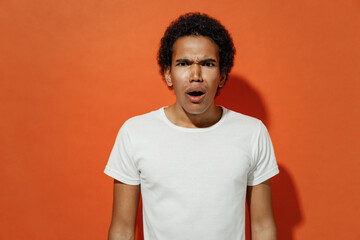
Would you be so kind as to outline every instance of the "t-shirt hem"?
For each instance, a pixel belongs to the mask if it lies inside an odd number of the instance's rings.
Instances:
[[[260,177],[255,179],[256,180],[248,181],[247,185],[249,186],[253,186],[257,185],[261,183],[278,174],[279,172],[279,171],[278,167],[276,167],[274,168],[261,176]]]
[[[138,185],[140,184],[140,180],[138,180],[130,179],[121,175],[121,174],[114,170],[108,167],[106,167],[104,171],[105,174],[123,183],[131,185]]]

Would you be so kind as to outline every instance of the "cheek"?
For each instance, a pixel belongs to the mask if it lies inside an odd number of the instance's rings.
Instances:
[[[204,71],[203,76],[204,79],[207,80],[208,84],[212,86],[214,85],[218,86],[220,81],[220,75],[218,71],[212,71],[208,70],[210,71]]]
[[[176,71],[171,74],[171,78],[174,85],[181,86],[184,84],[187,78],[188,74],[186,71]]]
[[[173,82],[173,88],[174,92],[177,97],[180,97],[182,92],[184,91],[185,86],[184,82],[178,72],[171,74],[172,84]]]
[[[220,72],[218,68],[205,68],[205,66],[202,70],[202,75],[204,76],[206,75],[208,79],[210,79],[219,78],[220,74]]]

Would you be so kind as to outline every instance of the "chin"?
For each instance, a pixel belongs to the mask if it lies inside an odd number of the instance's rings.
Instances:
[[[189,114],[195,115],[199,115],[202,114],[208,110],[209,106],[204,106],[201,104],[191,104],[191,106],[182,106],[183,110]]]

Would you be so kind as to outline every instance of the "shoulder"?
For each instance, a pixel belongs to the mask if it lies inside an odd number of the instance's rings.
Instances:
[[[152,128],[157,125],[161,123],[162,119],[161,114],[162,108],[143,114],[132,117],[125,121],[122,127],[124,130],[132,132],[140,132],[146,129]]]
[[[234,128],[240,128],[243,130],[247,130],[253,132],[258,132],[264,125],[261,120],[258,119],[235,111],[224,108],[226,112],[226,123],[230,126]]]

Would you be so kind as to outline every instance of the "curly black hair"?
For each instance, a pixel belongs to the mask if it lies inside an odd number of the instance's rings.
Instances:
[[[163,75],[166,68],[171,67],[173,50],[173,46],[177,39],[185,36],[189,36],[193,35],[196,36],[200,35],[212,39],[217,44],[219,51],[220,64],[219,65],[221,73],[226,75],[227,77],[233,65],[235,50],[232,39],[229,33],[219,21],[205,14],[194,12],[196,13],[187,13],[181,16],[170,24],[161,40],[161,45],[159,49],[157,58],[161,74]]]

